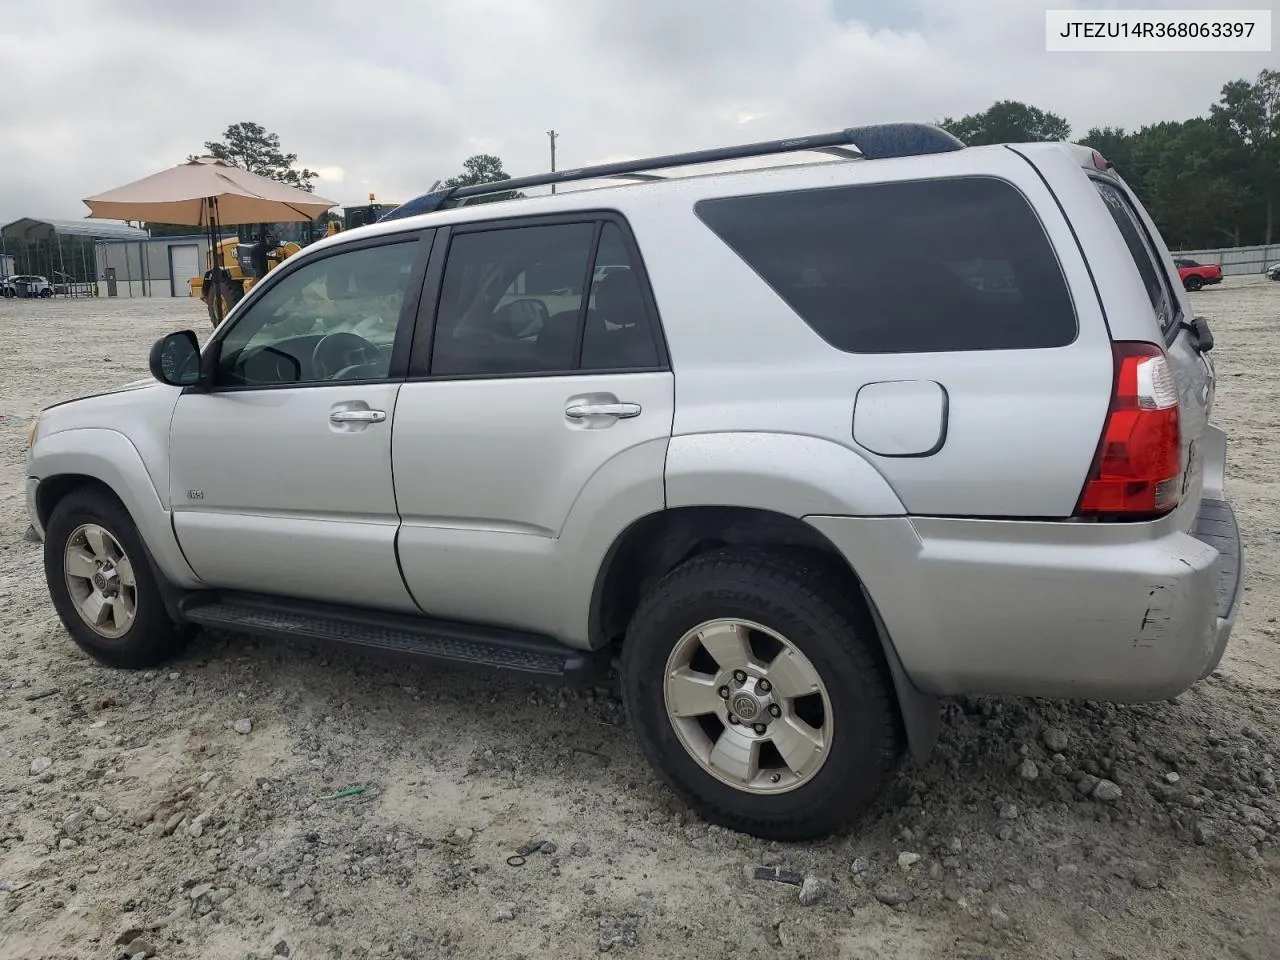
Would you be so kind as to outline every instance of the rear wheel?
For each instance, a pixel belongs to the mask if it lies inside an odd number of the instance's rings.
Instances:
[[[140,668],[156,665],[178,649],[182,635],[177,625],[170,619],[138,533],[126,509],[115,497],[103,490],[81,489],[68,494],[54,509],[46,531],[44,561],[47,584],[57,612],[75,642],[98,661],[113,667]]]
[[[901,752],[900,726],[889,678],[874,630],[863,607],[849,597],[847,587],[820,561],[767,552],[729,549],[700,555],[669,574],[644,598],[630,625],[623,654],[622,683],[629,716],[647,758],[668,784],[710,822],[768,839],[795,840],[824,836],[848,824],[873,801],[890,775]]]
[[[1186,290],[1190,292],[1195,292],[1200,290],[1204,284],[1203,280],[1197,276],[1190,276],[1185,281],[1184,285]]]

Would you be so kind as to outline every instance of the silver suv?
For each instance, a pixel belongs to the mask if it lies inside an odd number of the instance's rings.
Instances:
[[[941,696],[984,693],[1136,701],[1171,697],[1210,672],[1221,658],[1241,597],[1240,537],[1223,490],[1225,434],[1209,422],[1215,393],[1209,325],[1193,315],[1160,234],[1129,189],[1097,152],[1063,143],[967,148],[934,127],[895,125],[620,164],[427,194],[372,225],[319,242],[267,275],[200,348],[190,330],[164,337],[151,351],[152,381],[46,409],[33,429],[26,490],[54,604],[74,641],[106,665],[144,668],[174,651],[189,624],[346,643],[544,679],[589,680],[616,664],[633,729],[657,772],[708,820],[767,838],[805,839],[841,828],[877,795],[906,749],[922,758],[935,741]],[[690,176],[695,163],[822,149],[838,159]],[[613,177],[643,181],[493,203],[466,202],[489,191]]]

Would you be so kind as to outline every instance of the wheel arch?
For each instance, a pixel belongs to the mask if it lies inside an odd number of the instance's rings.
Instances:
[[[800,519],[771,510],[731,506],[674,507],[639,518],[614,539],[598,571],[590,603],[590,640],[593,648],[609,645],[619,649],[627,624],[645,592],[676,567],[699,554],[719,548],[737,546],[798,551],[819,556],[865,603],[876,629],[880,647],[893,680],[895,697],[913,758],[923,764],[937,739],[940,723],[938,700],[917,690],[903,668],[891,638],[861,578],[837,548],[822,532]]]
[[[55,433],[38,440],[29,465],[29,474],[38,480],[35,495],[37,513],[43,528],[47,529],[49,518],[59,502],[72,492],[87,486],[105,490],[121,503],[133,522],[159,578],[178,588],[196,588],[202,584],[183,556],[173,528],[171,514],[164,504],[136,447],[123,433],[103,428],[76,428]]]

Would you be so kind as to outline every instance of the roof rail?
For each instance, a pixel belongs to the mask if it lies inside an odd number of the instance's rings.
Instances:
[[[466,186],[441,189],[419,196],[384,214],[379,223],[434,211],[446,206],[459,205],[470,197],[515,191],[523,188],[586,180],[622,178],[642,181],[664,179],[648,171],[746,158],[805,151],[823,152],[848,159],[885,159],[955,151],[966,147],[963,142],[937,126],[920,123],[892,123],[849,128],[833,133],[733,146],[592,166]]]

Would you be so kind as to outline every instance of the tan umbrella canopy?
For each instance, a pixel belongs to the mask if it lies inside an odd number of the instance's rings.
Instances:
[[[211,289],[212,319],[216,327],[223,319],[222,285],[230,286],[230,276],[224,268],[213,266],[222,224],[233,224],[312,221],[337,204],[308,192],[253,173],[212,157],[200,157],[85,200],[91,218],[205,226],[209,236],[211,274],[206,275],[206,289]]]
[[[249,172],[212,157],[193,159],[158,173],[84,200],[92,218],[196,225],[260,223],[313,220],[337,204],[308,192]]]

